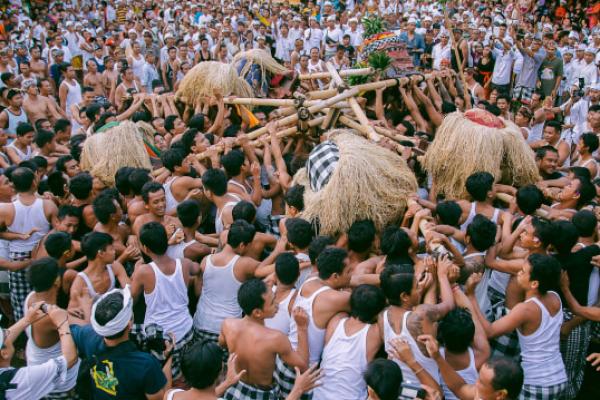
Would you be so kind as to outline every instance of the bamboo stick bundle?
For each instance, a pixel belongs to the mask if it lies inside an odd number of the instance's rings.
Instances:
[[[368,68],[350,69],[343,70],[339,72],[340,77],[359,76],[363,76],[370,75],[374,73],[374,69],[369,67]],[[300,74],[299,77],[300,80],[317,79],[330,78],[331,76],[329,72],[317,72],[305,74]]]

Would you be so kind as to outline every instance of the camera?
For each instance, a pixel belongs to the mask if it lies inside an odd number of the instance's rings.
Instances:
[[[137,331],[130,334],[130,339],[133,341],[140,351],[149,352],[154,352],[162,355],[166,348],[165,340],[169,339],[164,333],[162,327],[153,323],[145,325],[144,330]]]
[[[427,393],[422,387],[406,383],[402,383],[400,392],[398,400],[408,400],[421,399],[425,399]]]

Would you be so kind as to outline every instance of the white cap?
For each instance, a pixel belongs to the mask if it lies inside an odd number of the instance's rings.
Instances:
[[[293,21],[297,22],[301,22],[302,20],[300,16],[295,16],[293,19]]]
[[[333,4],[329,1],[325,1],[323,5],[324,7],[327,6],[333,6]]]
[[[596,50],[592,47],[588,47],[585,49],[585,53],[587,53],[596,54]]]
[[[416,24],[416,22],[417,22],[415,18],[412,17],[408,19],[407,23],[410,24]]]
[[[334,22],[336,21],[336,17],[333,15],[331,15],[327,17],[327,22]]]
[[[599,91],[600,91],[600,82],[598,83],[594,83],[589,86],[590,90]]]
[[[585,51],[586,49],[586,45],[584,44],[579,44],[576,49],[578,51]]]
[[[426,21],[430,21],[430,22],[434,20],[431,18],[432,17],[428,15],[423,18],[424,23]]]
[[[358,19],[353,17],[354,18],[350,18],[348,21],[348,23],[353,23],[351,22],[358,23]]]

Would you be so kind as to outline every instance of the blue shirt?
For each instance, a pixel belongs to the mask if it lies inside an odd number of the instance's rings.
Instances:
[[[121,343],[116,347],[125,351],[120,354],[111,354],[98,360],[97,365],[93,366],[90,374],[92,378],[91,386],[94,400],[110,400],[119,399],[126,400],[145,399],[147,394],[154,394],[160,391],[165,385],[167,381],[160,364],[152,355],[138,350],[131,341]],[[80,326],[71,324],[71,333],[81,358],[86,358],[105,352],[107,348],[102,337],[95,332],[91,325]]]
[[[412,54],[414,67],[420,66],[420,58],[423,53],[425,49],[425,45],[424,38],[420,35],[416,33],[413,34],[413,38],[409,39],[407,32],[403,32],[399,35],[401,40],[406,43],[409,54]],[[419,50],[417,49],[423,50],[420,52],[411,53],[411,50]]]

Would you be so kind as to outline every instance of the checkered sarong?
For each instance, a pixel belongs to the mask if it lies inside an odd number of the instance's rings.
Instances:
[[[280,398],[284,399],[289,395],[293,388],[295,382],[296,376],[295,369],[291,367],[281,360],[278,355],[276,358],[276,365],[274,373],[274,378],[279,388]],[[312,392],[309,393],[306,393],[301,396],[302,400],[312,400]]]
[[[528,105],[531,103],[531,99],[534,92],[534,89],[521,86],[518,86],[513,89],[513,101],[517,101],[523,104]]]
[[[281,234],[279,226],[279,222],[286,216],[283,215],[269,215],[268,218],[269,221],[268,232],[278,238],[280,238]]]
[[[514,359],[518,359],[520,356],[520,348],[517,331],[515,331],[500,336],[490,340],[490,345],[493,357],[500,355]],[[508,314],[510,310],[507,309],[505,305],[505,295],[490,287],[488,287],[488,295],[491,305],[491,310],[487,317],[487,319],[491,322],[498,320]]]
[[[564,362],[568,380],[565,394],[565,399],[574,399],[577,395],[583,382],[586,365],[586,356],[591,337],[591,330],[592,326],[590,321],[586,321],[573,329],[566,340],[560,340],[560,350]],[[567,309],[563,309],[564,317],[565,322],[571,320],[573,316],[572,312]]]
[[[212,342],[219,345],[219,334],[198,329],[194,326],[193,329],[195,338],[195,341],[205,341]],[[229,356],[229,354],[226,348],[222,348],[223,350],[223,360],[226,364]],[[226,365],[224,366],[226,369]]]
[[[26,269],[16,271],[8,271],[9,279],[10,299],[14,317],[16,321],[20,320],[24,314],[23,309],[25,300],[27,296],[32,290],[31,286],[26,277]],[[31,252],[10,252],[9,257],[11,261],[19,261],[31,258]]]
[[[563,400],[566,390],[567,384],[568,383],[564,382],[556,385],[548,386],[523,385],[523,388],[519,397],[519,400]]]
[[[274,400],[278,399],[277,389],[275,386],[269,389],[262,389],[245,383],[239,380],[235,385],[229,387],[225,392],[223,396],[224,400]]]
[[[335,168],[340,157],[339,154],[339,149],[336,144],[331,141],[325,141],[314,148],[310,154],[307,163],[307,170],[311,188],[315,192],[317,192],[323,188],[328,182]]]
[[[193,328],[192,328],[180,339],[175,344],[172,354],[172,361],[171,368],[173,380],[176,380],[181,375],[181,361],[183,353],[188,346],[196,342],[198,339]],[[145,335],[144,326],[143,324],[134,324],[131,331],[131,335],[143,336]],[[158,360],[162,363],[165,361],[164,354],[160,354],[156,352],[152,351],[150,353]],[[170,338],[166,332],[162,334],[165,340],[170,340]]]

